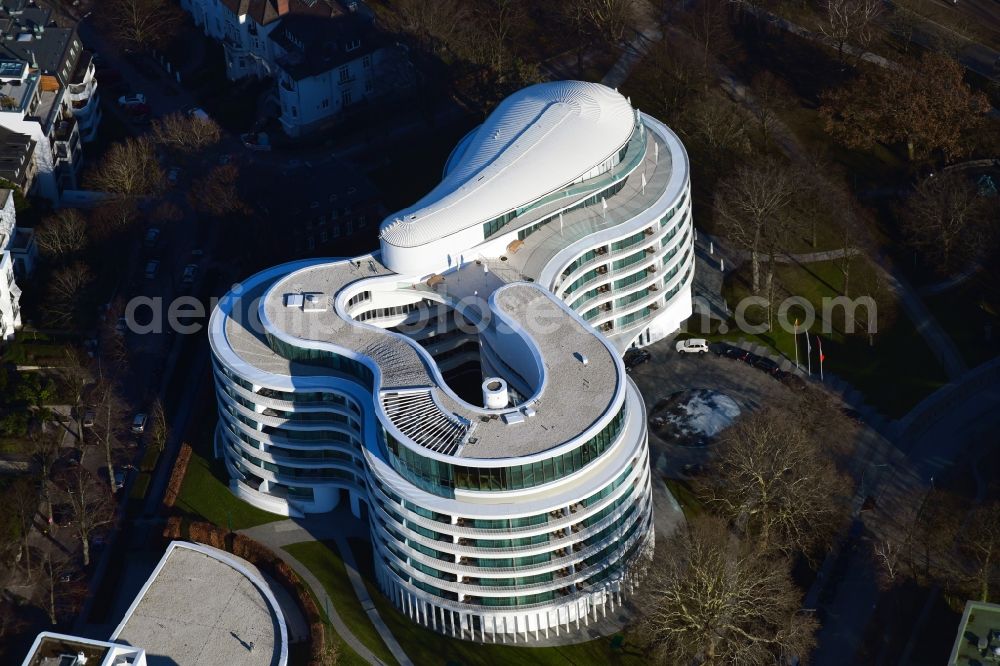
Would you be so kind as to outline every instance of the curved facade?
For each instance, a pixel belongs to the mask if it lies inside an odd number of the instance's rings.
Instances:
[[[369,522],[380,587],[413,620],[446,633],[474,640],[524,640],[580,627],[614,608],[652,549],[652,506],[644,403],[620,361],[621,349],[670,333],[690,311],[691,237],[686,156],[675,136],[661,124],[634,111],[620,95],[600,85],[568,82],[535,86],[514,95],[454,150],[441,185],[416,205],[383,222],[381,252],[348,260],[294,262],[257,274],[228,295],[212,314],[210,333],[220,414],[215,445],[229,468],[233,492],[259,507],[289,516],[330,511],[342,500]],[[551,153],[567,150],[575,135],[581,144],[568,153],[584,161],[565,165]]]

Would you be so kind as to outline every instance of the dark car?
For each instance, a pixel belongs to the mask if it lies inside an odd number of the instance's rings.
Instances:
[[[784,376],[779,377],[780,381],[790,388],[797,391],[803,390],[807,387],[807,383],[800,375],[793,373],[785,373]]]
[[[750,353],[738,347],[736,347],[727,343],[711,343],[709,349],[718,356],[736,360],[745,360]]]
[[[638,366],[650,360],[652,355],[647,350],[634,348],[628,350],[623,357],[623,362],[628,369]]]
[[[781,371],[780,366],[775,362],[769,358],[758,356],[754,356],[751,363],[754,367],[765,372],[772,375],[776,375],[776,373]]]
[[[846,417],[852,421],[858,424],[863,424],[863,418],[861,413],[856,410],[849,408],[844,407],[840,409],[841,413]]]

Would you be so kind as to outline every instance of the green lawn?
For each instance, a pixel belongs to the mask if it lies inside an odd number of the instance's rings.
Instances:
[[[183,483],[175,505],[181,511],[222,526],[230,526],[235,531],[278,520],[284,520],[283,516],[263,511],[244,502],[231,493],[226,482],[222,481],[224,470],[212,469],[221,466],[221,462],[214,466],[197,453],[192,453]]]
[[[898,418],[947,381],[946,375],[927,345],[900,308],[889,299],[878,302],[884,316],[873,347],[859,325],[855,334],[847,336],[843,331],[843,315],[834,312],[831,331],[821,335],[825,360],[824,369],[847,381],[864,395],[865,401],[889,417]],[[787,294],[801,296],[814,305],[818,318],[822,310],[822,298],[841,296],[843,278],[838,260],[801,265],[781,265],[776,270],[776,280],[783,288],[776,299],[779,303]],[[771,331],[758,334],[743,333],[732,328],[724,335],[708,336],[716,339],[745,339],[764,345],[794,360],[795,342],[793,331],[786,331],[775,323]],[[748,285],[749,266],[745,265],[727,276],[724,291],[731,308],[750,292]],[[857,258],[851,269],[851,297],[870,293],[874,270],[865,258]],[[818,373],[818,347],[815,336],[821,329],[818,321],[812,328],[813,373]],[[749,307],[746,316],[750,324],[766,321],[763,308]],[[806,366],[806,350],[804,335],[798,337],[800,362]],[[802,315],[793,307],[789,312],[789,320]],[[865,317],[864,307],[858,310],[859,319]]]
[[[610,665],[635,666],[648,664],[649,659],[644,654],[642,648],[626,639],[622,648],[616,650],[610,646],[613,638],[609,637],[570,646],[535,648],[505,646],[497,644],[481,644],[451,638],[419,626],[402,614],[382,595],[374,581],[372,570],[372,551],[369,543],[359,540],[351,540],[351,546],[369,591],[379,613],[410,659],[421,666],[496,666],[514,664],[521,666],[601,666]]]
[[[325,623],[327,644],[334,644],[339,651],[338,666],[367,666],[368,663],[349,646],[330,624],[326,611],[319,602],[312,589],[306,586],[307,590],[319,609]],[[308,662],[308,653],[309,647],[308,643],[301,643],[290,646],[289,665],[294,666],[305,666]]]
[[[287,546],[283,548],[310,569],[323,585],[336,610],[355,636],[378,657],[388,664],[396,664],[397,662],[381,638],[362,607],[349,581],[343,561],[335,544],[331,542],[307,542]]]
[[[704,512],[704,506],[686,481],[665,478],[664,480],[670,492],[680,505],[685,516],[689,520],[696,517]]]

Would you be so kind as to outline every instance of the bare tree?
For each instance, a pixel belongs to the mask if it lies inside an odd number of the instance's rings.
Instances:
[[[713,56],[718,57],[726,55],[736,48],[736,42],[730,21],[730,8],[733,0],[699,0],[691,5],[691,10],[686,13],[682,20],[685,28],[699,46],[701,67],[704,72],[711,72],[713,64]],[[706,76],[703,81],[706,90],[714,82],[714,78]]]
[[[423,0],[400,0],[392,4],[395,10],[388,18],[397,20],[395,28],[414,37],[429,50],[434,51],[444,49],[459,55],[463,50],[460,34],[471,19],[467,3],[457,0],[442,0],[438,2],[427,2]]]
[[[67,348],[64,354],[64,359],[57,371],[58,380],[64,395],[68,398],[67,402],[72,406],[77,419],[77,435],[79,439],[78,444],[82,445],[83,431],[81,420],[82,414],[81,408],[85,389],[92,380],[90,365],[86,356],[74,348]]]
[[[944,274],[974,262],[978,255],[985,255],[993,236],[992,228],[997,212],[996,201],[981,196],[967,174],[960,171],[951,171],[928,177],[921,181],[909,198],[901,215],[902,229],[906,243]]]
[[[765,159],[739,166],[733,176],[721,182],[716,194],[715,208],[720,216],[724,233],[733,241],[750,253],[752,273],[752,290],[756,295],[761,289],[760,272],[761,254],[770,255],[773,274],[773,256],[783,242],[786,222],[784,218],[796,187],[789,168],[773,160]]]
[[[749,105],[749,110],[757,123],[765,149],[769,147],[772,129],[779,123],[778,111],[787,106],[793,95],[784,81],[765,69],[754,76],[751,82],[751,88],[753,92],[753,103]]]
[[[723,664],[770,665],[789,662],[794,656],[807,656],[813,645],[817,622],[800,612],[801,592],[792,581],[788,561],[743,546],[730,534],[721,520],[697,517],[674,535],[664,548],[659,548],[648,578],[643,583],[641,604],[644,611],[639,627],[654,656],[666,663],[719,665]]]
[[[897,541],[891,538],[882,538],[874,541],[872,545],[872,553],[877,566],[881,586],[886,589],[894,587],[902,574],[903,554],[903,548]]]
[[[175,149],[184,153],[195,153],[218,143],[221,138],[221,129],[217,123],[209,117],[197,114],[187,115],[177,112],[168,115],[162,119],[154,121],[152,128],[152,135],[155,142],[166,147]]]
[[[183,20],[183,15],[178,7],[167,0],[102,0],[97,6],[97,18],[106,28],[116,41],[128,48],[143,50],[162,46],[172,40]]]
[[[837,49],[839,61],[845,63],[844,55],[847,44],[852,42],[863,48],[867,49],[873,39],[875,22],[882,12],[883,3],[879,0],[825,0],[826,21],[820,25],[821,32],[834,43]]]
[[[669,39],[660,39],[649,45],[643,61],[649,66],[635,69],[625,84],[633,97],[640,97],[653,107],[648,110],[660,117],[673,118],[682,113],[698,98],[705,87],[703,81],[707,75],[698,56]]]
[[[81,466],[77,466],[66,471],[59,479],[60,497],[70,508],[74,528],[82,543],[83,565],[90,566],[90,540],[95,531],[113,521],[115,504],[107,488],[102,484],[88,471]]]
[[[20,540],[19,548],[27,573],[31,576],[31,550],[29,546],[29,538],[34,522],[34,518],[38,514],[40,495],[38,482],[28,477],[19,477],[11,485],[5,496],[5,504],[12,513]]]
[[[1000,582],[1000,502],[994,500],[974,507],[968,515],[964,529],[959,530],[957,544],[959,556],[963,559],[968,572],[967,576],[969,581],[968,592],[980,601],[988,602],[995,598],[995,591]]]
[[[572,0],[564,10],[574,17],[582,33],[593,35],[608,45],[616,45],[623,41],[629,29],[634,25],[638,8],[637,0]]]
[[[850,486],[835,466],[826,451],[805,433],[803,426],[794,412],[769,408],[743,416],[720,440],[718,457],[712,465],[710,473],[698,480],[699,493],[708,506],[729,520],[763,550],[777,550],[787,554],[800,553],[810,557],[827,545],[845,518]]]
[[[489,68],[495,75],[502,76],[507,71],[510,54],[509,43],[514,32],[523,20],[523,7],[518,0],[487,0],[474,18],[478,28],[479,38],[473,46],[474,51],[479,54],[476,60]]]
[[[65,559],[59,558],[51,549],[47,549],[41,554],[40,580],[46,601],[46,610],[52,626],[58,624],[57,603],[57,598],[60,594],[60,579],[62,575],[70,570],[70,564]]]
[[[29,431],[30,453],[32,460],[38,466],[41,483],[41,492],[44,502],[45,515],[50,525],[54,522],[50,481],[53,466],[59,457],[59,440],[49,433],[44,432],[43,427],[38,429]]]
[[[102,379],[92,392],[95,404],[95,415],[93,433],[104,450],[106,467],[112,492],[117,490],[114,475],[114,463],[118,453],[123,445],[124,427],[128,417],[127,407],[117,391],[114,383],[107,379]]]
[[[82,300],[87,289],[93,281],[93,275],[88,266],[81,262],[75,262],[69,265],[59,268],[54,271],[48,283],[47,296],[42,305],[46,318],[52,325],[63,327],[70,326],[75,323],[81,312]]]
[[[240,173],[239,168],[234,164],[214,166],[205,177],[194,184],[190,196],[192,206],[203,212],[220,217],[237,213],[249,213],[250,209],[238,188]]]
[[[690,128],[687,133],[691,140],[703,147],[708,157],[706,168],[716,173],[730,170],[733,164],[751,151],[751,143],[747,128],[747,119],[743,112],[733,103],[724,96],[717,93],[708,93],[691,104],[685,116],[688,120],[687,124]]]
[[[82,216],[76,209],[68,208],[58,209],[55,214],[43,221],[36,232],[35,238],[39,248],[46,255],[58,258],[78,252],[86,246],[87,240],[86,223]]]
[[[155,144],[147,137],[129,138],[124,141],[113,144],[95,168],[88,173],[89,186],[93,189],[113,194],[120,199],[131,201],[160,192],[164,185],[164,173],[156,157]]]
[[[151,421],[151,437],[152,443],[158,450],[162,452],[169,438],[170,433],[169,426],[162,401],[158,397],[152,405],[150,417]]]

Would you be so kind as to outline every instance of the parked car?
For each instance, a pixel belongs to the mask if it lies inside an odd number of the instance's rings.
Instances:
[[[807,386],[806,381],[799,375],[795,373],[785,373],[785,376],[779,377],[780,381],[790,388],[796,391],[804,390]]]
[[[126,470],[120,467],[116,467],[114,470],[114,475],[115,487],[119,489],[124,485],[126,478]]]
[[[182,283],[190,285],[194,282],[197,276],[198,268],[197,264],[188,264],[184,269],[182,276]]]
[[[779,365],[774,361],[768,358],[754,355],[751,361],[752,366],[769,374],[774,375],[781,370]]]
[[[682,340],[677,342],[675,348],[678,353],[706,353],[710,350],[706,339],[694,338],[695,339]]]
[[[749,353],[743,349],[727,343],[712,343],[710,348],[716,355],[734,360],[745,360]]]
[[[211,121],[211,118],[207,112],[203,109],[199,107],[194,107],[196,108],[189,109],[185,112],[188,117],[193,119],[197,119],[204,122],[208,122]]]
[[[132,94],[120,96],[118,102],[120,106],[127,107],[139,104],[145,105],[147,101],[143,93],[134,93]]]
[[[147,262],[144,273],[145,279],[152,279],[156,277],[158,270],[159,264],[160,264],[159,260],[152,260]]]
[[[257,133],[251,132],[239,135],[244,146],[252,150],[263,151],[270,151],[271,147],[267,133]]]
[[[170,167],[167,172],[167,178],[168,182],[172,185],[176,185],[180,176],[182,172],[181,168],[175,167]]]
[[[60,527],[65,527],[72,525],[73,508],[68,504],[54,504],[52,507],[52,517],[55,524]]]
[[[142,434],[145,430],[148,418],[145,413],[137,413],[133,419],[131,427],[131,432],[135,434]]]
[[[650,360],[652,356],[650,352],[644,349],[633,348],[626,351],[623,358],[624,365],[628,369],[638,366]]]
[[[864,420],[860,412],[856,410],[851,408],[844,407],[840,409],[840,410],[843,415],[852,421],[858,424],[862,424]]]
[[[85,428],[89,428],[94,426],[96,415],[96,411],[93,407],[89,407],[85,409],[82,420],[82,426]]]
[[[146,232],[143,242],[144,246],[151,249],[156,247],[158,245],[161,234],[161,230],[156,227],[150,227]]]

